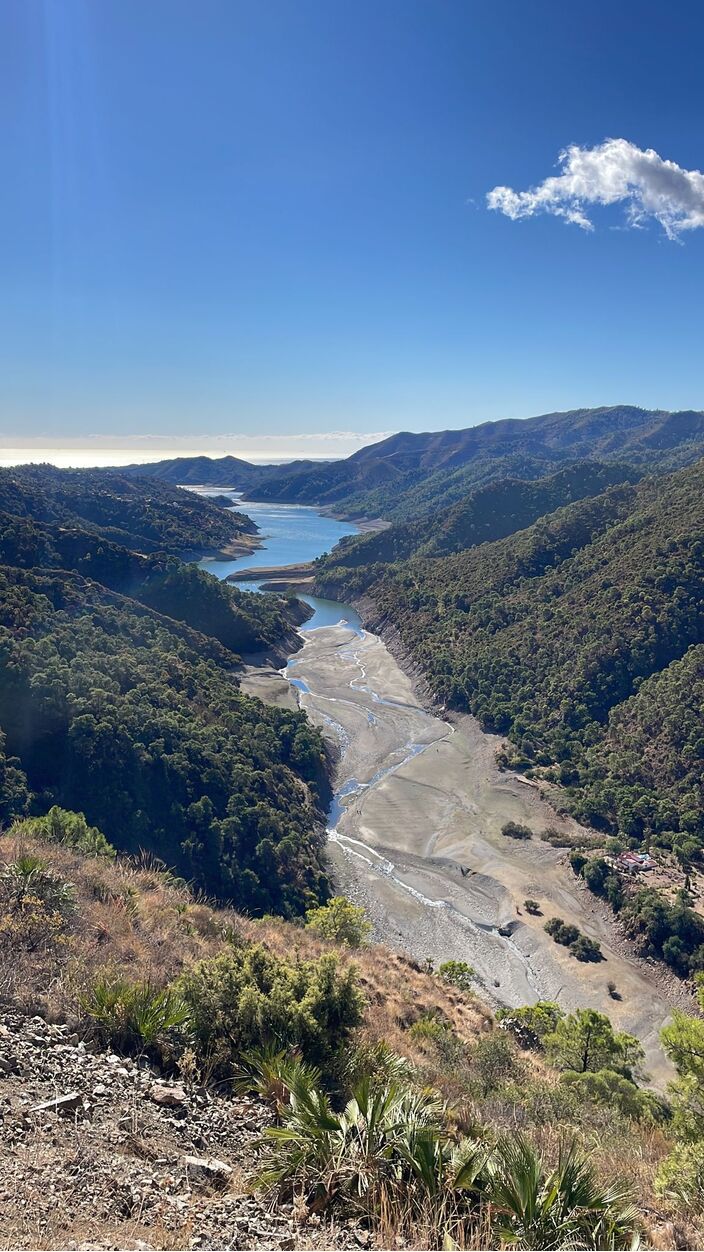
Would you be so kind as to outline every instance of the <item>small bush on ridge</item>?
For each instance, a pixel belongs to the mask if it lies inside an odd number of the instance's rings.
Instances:
[[[528,840],[532,838],[532,830],[527,825],[511,821],[502,825],[501,832],[504,836],[519,840]]]
[[[476,976],[473,968],[465,961],[450,960],[441,964],[438,969],[438,974],[442,980],[465,992],[471,992],[473,988],[473,980]]]
[[[302,1059],[328,1073],[337,1068],[351,1030],[361,1023],[363,1002],[354,967],[340,969],[337,957],[328,953],[315,960],[285,961],[258,944],[202,961],[182,974],[175,985],[191,1011],[194,1033],[199,1046],[215,1072],[227,1078],[245,1053],[265,1045],[283,1049],[298,1048]]]
[[[18,837],[23,835],[63,845],[88,855],[115,859],[116,851],[98,828],[89,826],[83,813],[67,811],[54,804],[43,816],[26,818],[14,822],[9,835]]]
[[[315,930],[324,938],[356,949],[367,942],[372,929],[371,923],[367,919],[363,908],[355,905],[343,896],[336,896],[325,905],[309,909],[306,913],[305,923],[306,927]]]

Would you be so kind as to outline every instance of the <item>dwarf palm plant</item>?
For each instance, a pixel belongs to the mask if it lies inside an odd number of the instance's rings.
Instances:
[[[99,1032],[116,1051],[129,1053],[149,1050],[167,1045],[177,1033],[188,1029],[190,1025],[190,1010],[181,997],[170,988],[157,988],[148,982],[131,983],[126,980],[107,977],[96,980],[81,1002],[82,1008],[95,1022]]]
[[[264,1185],[282,1191],[306,1191],[320,1208],[341,1196],[354,1205],[383,1183],[390,1184],[426,1172],[428,1156],[440,1136],[445,1106],[433,1095],[417,1093],[391,1082],[376,1087],[367,1077],[360,1082],[342,1112],[335,1112],[327,1096],[317,1088],[306,1073],[300,1071],[291,1081],[290,1100],[283,1125],[267,1130],[270,1149],[260,1178]]]
[[[274,1106],[277,1114],[280,1118],[290,1102],[292,1090],[305,1084],[314,1089],[321,1084],[321,1073],[316,1067],[306,1064],[297,1051],[281,1049],[273,1045],[265,1045],[261,1048],[245,1053],[241,1059],[241,1069],[235,1073],[232,1082],[233,1092],[241,1094],[254,1093]]]
[[[451,1207],[469,1213],[485,1183],[487,1150],[469,1141],[457,1147],[446,1133],[446,1106],[434,1093],[415,1090],[395,1080],[377,1082],[367,1077],[358,1084],[343,1111],[336,1112],[327,1098],[301,1069],[291,1077],[288,1106],[282,1111],[283,1125],[269,1128],[264,1139],[268,1145],[259,1184],[278,1193],[304,1195],[313,1209],[323,1209],[335,1203],[350,1211],[376,1218],[381,1210],[403,1212],[407,1220],[420,1211],[426,1219],[431,1208],[446,1212],[448,1199],[452,1197]]]
[[[5,867],[0,875],[0,885],[4,899],[16,911],[21,910],[31,901],[41,903],[45,908],[64,917],[76,910],[75,896],[72,884],[62,881],[45,863],[42,859],[31,854],[21,854],[11,863]]]
[[[630,1201],[627,1188],[621,1182],[605,1188],[600,1185],[590,1164],[578,1151],[574,1142],[562,1151],[556,1169],[547,1173],[538,1153],[524,1137],[517,1136],[501,1141],[492,1160],[489,1193],[494,1211],[495,1228],[504,1242],[515,1248],[532,1249],[550,1249],[570,1247],[586,1249],[624,1249],[638,1247],[637,1211]]]

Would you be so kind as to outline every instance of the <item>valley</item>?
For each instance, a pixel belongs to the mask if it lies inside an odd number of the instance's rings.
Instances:
[[[702,6],[365,2],[4,0],[2,35],[4,429],[0,457],[0,1252],[624,1252],[704,1249],[704,407],[700,339],[704,220],[701,102]]]
[[[641,1039],[651,1080],[662,1089],[672,1074],[658,1039],[674,1007],[692,1007],[687,987],[655,965],[633,956],[609,913],[570,869],[566,850],[540,840],[547,827],[588,843],[594,834],[552,808],[534,782],[498,767],[496,757],[504,741],[500,736],[486,733],[471,714],[451,713],[447,719],[427,710],[408,676],[379,636],[365,629],[353,608],[330,599],[321,615],[317,598],[302,594],[315,614],[302,627],[303,650],[294,653],[284,670],[257,664],[248,667],[242,689],[280,707],[301,708],[321,731],[335,753],[335,797],[328,815],[328,852],[337,889],[366,908],[378,940],[421,961],[465,960],[473,967],[482,996],[497,1005],[511,1007],[555,999],[565,1010],[588,1006],[607,1013],[617,1025]],[[307,592],[295,564],[278,563],[282,552],[299,558],[286,533],[286,506],[273,506],[280,517],[265,542],[273,565],[249,558],[228,569],[216,567],[222,576],[246,586]],[[602,962],[581,962],[544,932],[544,923],[558,916],[601,945]],[[500,833],[507,821],[528,826],[534,836],[518,842]],[[309,536],[328,522],[317,510],[300,508]],[[526,899],[538,900],[539,912],[533,916],[523,906]],[[261,527],[263,505],[249,506],[250,513]],[[336,550],[326,563],[335,566]]]
[[[593,1155],[593,1128],[599,1128],[598,1170],[612,1176],[612,1143],[618,1143],[618,1176],[650,1152],[640,1190],[649,1198],[672,1159],[671,1111],[688,1116],[684,1041],[699,1028],[693,974],[700,968],[698,886],[675,867],[662,891],[613,879],[614,855],[655,827],[655,861],[673,867],[672,848],[696,857],[696,787],[699,601],[700,467],[657,478],[620,465],[583,462],[535,483],[510,480],[468,494],[461,508],[385,530],[332,517],[324,506],[250,501],[223,486],[194,492],[140,478],[34,470],[6,473],[2,544],[4,680],[0,707],[7,899],[26,875],[57,902],[50,932],[26,903],[9,915],[8,946],[20,956],[10,992],[20,1036],[28,1012],[40,1011],[118,1055],[142,1052],[150,1026],[138,1005],[165,1015],[149,1057],[158,1072],[231,1077],[260,1050],[278,1076],[303,1059],[307,1083],[322,1081],[337,1102],[389,1082],[402,1101],[435,1089],[467,1133],[488,1144],[522,1124],[550,1153],[562,1135],[577,1133]],[[663,828],[678,812],[620,801],[617,844],[575,805],[568,753],[601,746],[569,684],[610,708],[632,688],[644,733],[653,734],[652,710],[666,700],[672,711],[658,729],[669,787],[684,809],[676,839]],[[229,1094],[223,1099],[234,1127],[220,1169],[238,1169],[242,1106]],[[618,638],[634,674],[611,665],[610,640]],[[405,1246],[440,1246],[410,1224]],[[608,768],[625,780],[623,762],[611,751]],[[572,738],[554,739],[555,711]],[[121,1123],[119,1093],[106,1115]],[[556,667],[566,692],[558,709]],[[477,713],[466,697],[477,681]]]
[[[284,701],[294,682],[297,701],[338,752],[334,801],[328,819],[328,850],[338,888],[370,913],[376,939],[421,961],[465,960],[475,969],[482,996],[496,1004],[513,1007],[543,999],[555,1000],[566,1010],[587,1006],[608,1012],[616,1025],[639,1036],[646,1053],[646,1067],[655,1085],[662,1086],[672,1074],[657,1040],[672,1008],[647,966],[618,952],[612,925],[571,872],[564,853],[537,838],[540,831],[555,824],[576,831],[576,823],[560,819],[535,789],[513,774],[498,772],[494,757],[500,739],[485,734],[470,716],[445,721],[422,708],[412,684],[377,635],[340,625],[303,631],[304,646],[283,672],[250,670],[243,689],[275,702]],[[601,943],[605,962],[581,964],[543,932],[544,921],[558,914]],[[535,832],[533,840],[518,844],[500,833],[506,821],[526,822]],[[539,900],[541,916],[531,918],[522,904],[526,896]],[[612,1001],[606,986],[613,979],[622,998]]]

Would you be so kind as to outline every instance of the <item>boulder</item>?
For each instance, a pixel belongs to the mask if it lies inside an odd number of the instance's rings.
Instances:
[[[187,1098],[184,1089],[178,1085],[170,1086],[162,1084],[154,1084],[150,1089],[149,1094],[152,1101],[161,1107],[173,1109],[184,1109],[187,1103]]]

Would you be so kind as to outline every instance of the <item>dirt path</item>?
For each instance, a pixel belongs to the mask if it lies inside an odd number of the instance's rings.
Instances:
[[[671,1009],[646,966],[614,951],[612,925],[576,882],[562,852],[537,839],[516,842],[499,833],[507,820],[525,823],[537,833],[549,825],[577,829],[574,823],[557,817],[535,788],[495,767],[496,742],[469,716],[452,725],[419,707],[411,684],[378,636],[337,626],[306,633],[304,648],[289,665],[286,677],[295,683],[300,704],[341,751],[337,775],[338,801],[331,814],[330,849],[343,890],[367,906],[379,939],[421,958],[468,960],[491,997],[507,1006],[554,998],[566,1009],[587,1005],[608,1012],[617,1027],[637,1034],[646,1050],[648,1071],[659,1086],[671,1076],[658,1042],[658,1034]],[[579,963],[544,933],[544,921],[557,914],[600,942],[606,959],[598,964]],[[527,915],[522,902],[530,896],[541,903],[542,917]],[[623,999],[612,1001],[606,986],[614,981]],[[497,932],[510,926],[509,937]]]

